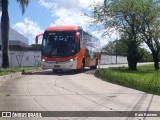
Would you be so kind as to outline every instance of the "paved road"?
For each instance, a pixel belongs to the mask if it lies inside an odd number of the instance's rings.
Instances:
[[[113,84],[103,81],[97,78],[90,74],[82,73],[78,73],[71,71],[65,71],[57,74],[53,74],[50,70],[46,71],[38,72],[31,75],[23,75],[16,79],[9,80],[2,84],[0,84],[0,111],[147,111],[145,110],[152,111],[160,111],[160,96],[149,94],[135,90]],[[103,118],[92,117],[78,118],[74,117],[74,118],[67,118],[57,117],[51,118],[41,118],[41,120],[82,120],[80,119],[87,120],[159,120],[160,118],[155,118],[157,117],[152,118],[146,117],[148,118],[134,117],[130,118],[124,117],[113,118],[109,117]],[[39,118],[33,118],[33,120],[39,120]],[[121,115],[125,114],[125,112]],[[10,120],[9,118],[6,120]],[[0,118],[1,119],[5,118]]]

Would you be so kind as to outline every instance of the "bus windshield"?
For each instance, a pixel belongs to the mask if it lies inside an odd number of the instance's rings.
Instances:
[[[42,43],[42,56],[55,57],[65,57],[75,55],[78,51],[75,41],[75,33],[77,32],[73,31],[58,31],[56,32],[50,32],[44,33]]]

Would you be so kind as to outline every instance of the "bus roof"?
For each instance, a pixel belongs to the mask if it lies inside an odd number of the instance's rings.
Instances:
[[[55,27],[50,27],[45,30],[46,31],[50,32],[53,31],[69,31],[76,30],[80,30],[81,27],[79,26],[53,26]]]

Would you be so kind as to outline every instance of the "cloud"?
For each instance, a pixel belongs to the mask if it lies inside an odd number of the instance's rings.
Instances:
[[[39,4],[43,7],[51,10],[51,16],[55,19],[53,23],[51,23],[51,26],[56,25],[76,25],[84,27],[82,28],[87,28],[88,24],[88,22],[91,18],[88,17],[83,15],[84,14],[83,11],[84,9],[87,10],[89,5],[94,3],[94,0],[49,0],[39,0]],[[95,0],[98,2],[102,1],[104,0]]]
[[[101,3],[105,1],[103,0],[39,0],[39,4],[44,7],[49,8],[54,8],[52,7],[61,8],[66,8],[70,9],[77,8],[82,8],[89,9],[87,8],[91,5],[93,5],[97,3]]]
[[[90,30],[90,25],[89,21],[92,21],[93,19],[89,17],[85,16],[84,15],[85,12],[90,12],[91,8],[90,6],[91,6],[97,3],[101,3],[105,1],[103,0],[39,0],[39,4],[43,7],[47,9],[50,9],[51,13],[51,15],[53,18],[54,23],[53,21],[50,25],[50,26],[63,25],[74,25],[83,26],[81,27],[85,30]],[[91,34],[92,33],[93,34],[101,40],[101,45],[103,46],[107,44],[110,40],[112,41],[116,39],[116,33],[114,33],[110,36],[101,37],[104,31],[102,30],[100,31],[96,30],[92,30]]]
[[[19,22],[14,25],[13,27],[12,25],[13,29],[14,29],[29,39],[29,44],[34,44],[35,42],[35,38],[37,34],[43,33],[43,31],[40,27],[38,23],[30,20],[29,18],[25,18],[23,22]]]
[[[106,46],[104,45],[108,44],[109,41],[113,41],[117,39],[118,37],[118,35],[116,31],[111,34],[109,35],[111,36],[107,35],[103,36],[104,31],[103,30],[99,31],[101,30],[99,30],[91,32],[93,35],[100,39],[101,43],[101,47]]]
[[[54,7],[54,3],[52,2],[47,2],[44,0],[39,0],[39,4],[44,7],[49,9],[50,8]]]
[[[79,0],[80,4],[80,6],[83,8],[87,8],[88,10],[90,6],[96,4],[97,3],[101,3],[105,1],[103,0]]]
[[[84,16],[82,12],[78,10],[76,10],[73,12],[69,10],[65,9],[60,9],[59,11],[55,12],[55,15],[59,18],[57,19],[52,23],[51,24],[50,26],[61,25],[73,25],[82,26],[84,30],[85,29],[86,30],[89,25],[87,21],[89,21],[89,19],[92,19],[86,16]]]
[[[94,0],[39,0],[39,4],[44,7],[46,8],[59,9],[64,8],[69,9],[73,9],[86,8],[91,5],[95,3]],[[104,0],[95,0],[98,2],[102,2]]]
[[[101,43],[101,47],[102,47],[108,43],[108,38],[106,37],[102,37],[103,32],[101,31],[102,32],[98,31],[94,31],[90,33],[100,39]]]

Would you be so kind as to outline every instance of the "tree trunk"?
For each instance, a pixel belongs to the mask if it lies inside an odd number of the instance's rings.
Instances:
[[[159,65],[158,54],[152,52],[154,63],[155,70],[159,70]]]
[[[2,67],[5,68],[9,67],[9,59],[8,55],[9,47],[9,22],[8,7],[8,0],[2,0],[2,11],[1,24],[1,28],[2,42]]]
[[[128,66],[129,70],[137,70],[137,61],[132,57],[134,56],[128,55],[127,58],[128,62]]]
[[[128,46],[128,50],[127,55],[128,53],[127,57],[128,65],[129,70],[137,70],[137,63],[140,59],[140,56],[138,52],[138,47],[136,41],[137,40],[134,40],[130,39],[129,42]]]

